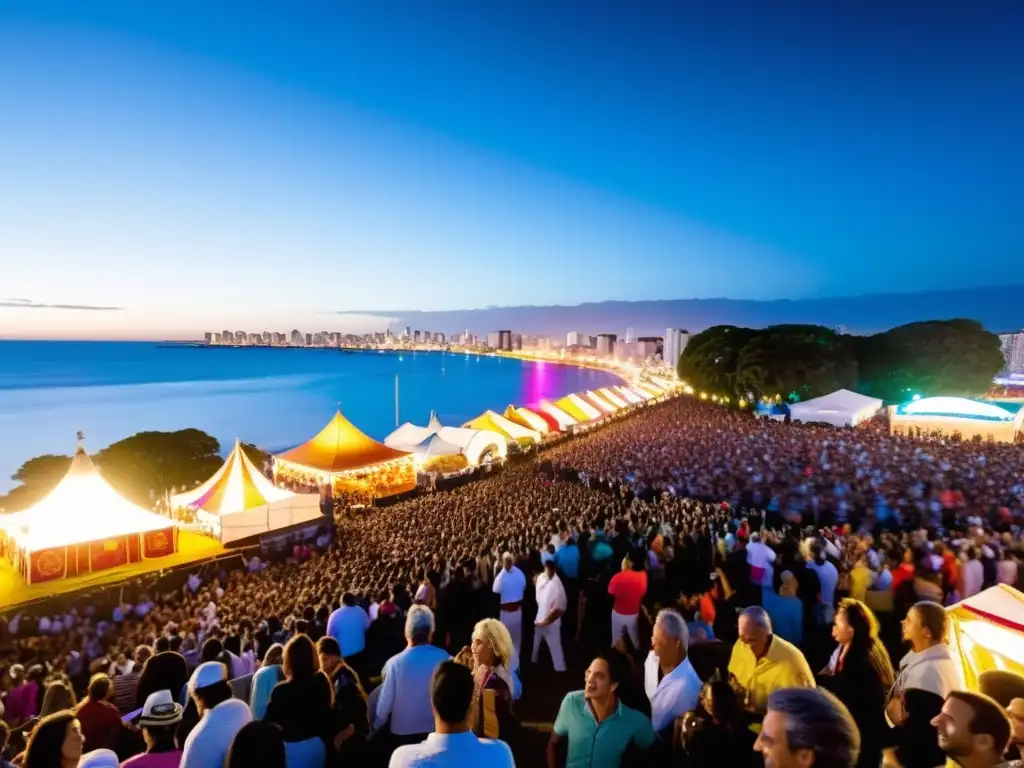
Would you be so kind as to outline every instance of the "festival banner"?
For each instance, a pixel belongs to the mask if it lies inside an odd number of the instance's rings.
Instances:
[[[66,558],[65,548],[52,548],[30,553],[30,575],[29,582],[33,584],[62,578],[65,576]]]
[[[129,563],[135,563],[140,562],[142,558],[140,548],[140,535],[130,535],[126,537],[128,550],[127,554]]]
[[[143,535],[143,556],[146,558],[154,558],[161,557],[175,553],[175,546],[174,527],[170,526],[165,530],[149,532]]]
[[[121,566],[128,562],[128,549],[126,537],[122,536],[117,538],[112,538],[90,543],[90,568],[92,572],[100,571]]]

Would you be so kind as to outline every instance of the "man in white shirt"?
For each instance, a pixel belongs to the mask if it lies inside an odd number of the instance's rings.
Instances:
[[[567,596],[561,581],[556,572],[554,559],[545,562],[545,570],[536,578],[537,620],[536,618],[531,660],[534,664],[538,663],[540,647],[542,641],[548,645],[555,671],[564,672],[567,668],[565,663],[561,640],[561,618],[567,609]]]
[[[431,707],[431,681],[435,671],[441,663],[451,658],[448,653],[430,644],[434,633],[435,625],[433,613],[427,606],[413,605],[406,618],[405,633],[408,644],[407,648],[387,661],[383,669],[383,682],[377,695],[373,719],[373,729],[381,729],[390,721],[390,732],[396,745],[418,743],[434,728],[434,719]]]
[[[492,591],[500,596],[501,608],[500,619],[509,631],[512,638],[516,653],[516,657],[520,658],[522,633],[522,604],[526,586],[526,579],[524,574],[514,563],[514,558],[510,552],[505,552],[502,556],[503,567],[494,580]]]
[[[199,665],[193,673],[188,685],[189,694],[196,704],[201,719],[185,740],[179,768],[222,768],[227,754],[236,735],[241,728],[252,720],[251,711],[245,702],[233,698],[227,679],[226,665],[216,661],[209,661]]]
[[[474,681],[472,673],[465,667],[453,661],[445,661],[436,669],[431,686],[431,699],[434,731],[421,743],[403,746],[393,751],[388,768],[462,768],[469,765],[475,768],[516,768],[510,748],[502,741],[478,738],[472,731]]]
[[[747,548],[747,561],[751,569],[751,579],[754,584],[761,586],[772,583],[771,565],[776,559],[776,553],[772,548],[762,542],[760,533],[752,533]]]
[[[701,681],[688,657],[689,632],[686,622],[678,612],[664,608],[656,617],[651,648],[644,667],[645,689],[652,707],[651,719],[654,730],[660,733],[671,727],[675,719],[696,708],[702,686]]]

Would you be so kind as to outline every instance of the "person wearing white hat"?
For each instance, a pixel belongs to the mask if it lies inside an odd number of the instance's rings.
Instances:
[[[169,690],[162,690],[152,693],[147,697],[137,724],[142,730],[147,749],[145,753],[126,760],[123,765],[132,768],[177,768],[181,763],[182,751],[177,748],[175,741],[176,726],[182,719],[183,707],[175,702]]]
[[[119,768],[120,764],[116,753],[109,749],[97,749],[82,755],[78,763],[78,768]]]
[[[180,768],[221,768],[235,736],[242,727],[253,719],[250,710],[245,702],[232,698],[226,668],[221,662],[211,661],[199,665],[193,673],[188,684],[189,695],[195,702],[201,719],[185,740]]]

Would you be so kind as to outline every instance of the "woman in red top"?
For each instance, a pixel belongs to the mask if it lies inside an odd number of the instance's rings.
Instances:
[[[614,599],[611,621],[612,645],[622,639],[623,633],[628,633],[634,648],[639,649],[638,616],[642,600],[647,591],[648,581],[645,569],[647,557],[642,550],[633,550],[623,564],[623,570],[612,578],[607,591]]]

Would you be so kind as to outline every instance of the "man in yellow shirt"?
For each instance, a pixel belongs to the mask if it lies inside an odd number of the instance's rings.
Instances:
[[[733,648],[729,664],[729,672],[745,692],[744,703],[747,711],[758,716],[763,716],[767,708],[768,697],[773,691],[786,688],[815,688],[814,676],[802,652],[795,646],[780,637],[773,635],[770,618],[764,608],[753,606],[741,611],[738,626],[739,638]]]

